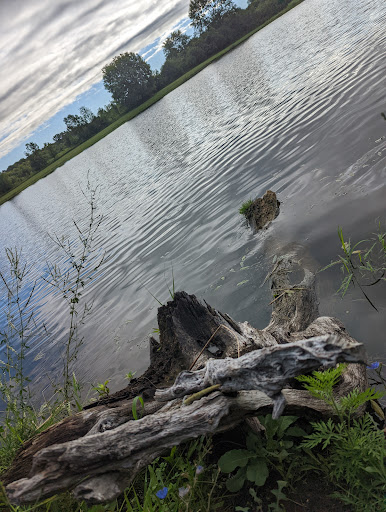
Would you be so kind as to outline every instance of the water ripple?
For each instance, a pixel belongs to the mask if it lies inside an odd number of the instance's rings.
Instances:
[[[86,295],[95,299],[93,312],[84,327],[85,341],[78,363],[83,376],[92,382],[112,377],[112,387],[124,385],[123,376],[130,370],[143,370],[148,362],[148,335],[156,325],[156,299],[167,302],[173,274],[178,288],[194,293],[238,320],[247,320],[260,328],[267,324],[270,312],[268,287],[260,287],[274,253],[295,242],[301,244],[303,257],[314,262],[315,268],[328,263],[338,250],[336,227],[343,224],[346,233],[359,238],[376,229],[376,219],[384,213],[386,152],[384,110],[386,34],[384,30],[386,15],[384,0],[369,0],[354,3],[347,0],[307,0],[137,117],[0,208],[0,231],[6,246],[23,246],[26,257],[34,262],[32,277],[40,277],[47,260],[67,264],[47,233],[75,237],[73,218],[85,226],[88,211],[80,189],[85,187],[88,171],[91,182],[100,186],[99,210],[105,218],[95,242],[106,252],[106,265],[99,278],[91,280]],[[366,339],[369,352],[382,355],[385,320],[376,319],[355,293],[343,302],[333,296],[334,281],[324,274],[320,280],[321,313],[340,317],[357,339]],[[69,317],[61,298],[40,281],[35,302],[38,315],[50,325],[51,338],[35,340],[33,354],[44,352],[44,359],[31,364],[31,373],[36,376],[49,369],[60,373],[60,355]],[[277,191],[282,204],[281,213],[268,230],[254,237],[237,212],[243,200],[263,194],[269,187]],[[377,295],[381,310],[385,310],[385,298]],[[7,264],[0,255],[0,270]],[[87,368],[81,363],[87,357]]]

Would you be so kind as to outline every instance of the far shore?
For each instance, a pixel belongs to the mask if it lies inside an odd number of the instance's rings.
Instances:
[[[229,52],[248,39],[257,32],[302,2],[304,0],[293,0],[288,6],[270,19],[221,51],[200,64],[158,92],[151,98],[138,107],[127,113],[92,137],[66,153],[48,166],[31,177],[17,187],[0,197],[0,205],[12,199],[28,187],[51,173],[68,161],[106,136],[122,125],[147,109],[175,89],[194,76],[213,62],[216,61]]]

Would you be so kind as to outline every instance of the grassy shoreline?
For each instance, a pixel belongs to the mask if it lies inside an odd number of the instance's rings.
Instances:
[[[302,2],[304,0],[293,0],[287,7],[265,22],[224,49],[200,64],[164,88],[159,91],[151,98],[138,107],[127,113],[95,135],[75,148],[71,149],[65,154],[45,168],[29,178],[18,186],[0,197],[0,205],[12,199],[21,192],[41,179],[47,176],[71,159],[90,147],[122,125],[135,117],[150,107],[172,91],[190,79],[212,63],[216,61],[245,41],[269,24]]]

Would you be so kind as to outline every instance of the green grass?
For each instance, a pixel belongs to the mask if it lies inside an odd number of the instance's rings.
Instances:
[[[239,211],[240,214],[247,216],[248,213],[253,203],[253,201],[254,200],[250,199],[246,201],[245,201],[240,208]]]
[[[147,109],[175,89],[194,76],[210,64],[238,46],[264,27],[290,10],[302,2],[304,0],[293,0],[287,7],[258,27],[210,58],[200,64],[158,92],[151,98],[135,109],[127,113],[95,135],[75,148],[69,151],[44,169],[32,176],[15,188],[0,197],[0,205],[10,200],[31,185],[50,174],[59,167],[112,132],[123,124],[132,119]]]
[[[352,244],[350,239],[344,239],[342,227],[338,227],[338,234],[343,254],[339,254],[337,259],[321,269],[319,273],[336,265],[341,265],[341,270],[344,276],[340,286],[336,293],[344,297],[350,286],[358,286],[368,303],[377,311],[379,310],[370,299],[364,288],[371,287],[378,283],[386,281],[386,233],[379,221],[378,228],[378,233],[373,233],[370,238]]]

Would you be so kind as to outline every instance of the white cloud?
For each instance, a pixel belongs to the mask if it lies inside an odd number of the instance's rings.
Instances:
[[[155,51],[160,51],[162,42],[178,21],[188,13],[189,0],[145,0],[141,2],[129,0],[35,0],[15,0],[0,3],[0,67],[2,74],[0,85],[0,158],[4,156],[35,130],[62,108],[73,102],[78,95],[86,91],[102,78],[101,68],[116,55],[126,51],[136,52],[160,37],[160,43]]]

